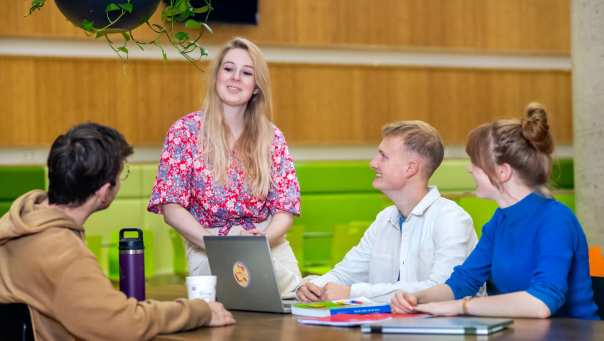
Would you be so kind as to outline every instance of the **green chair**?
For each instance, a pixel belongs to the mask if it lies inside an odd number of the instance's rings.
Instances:
[[[575,202],[575,198],[574,191],[568,190],[564,191],[555,191],[553,194],[554,198],[568,207],[574,212],[576,207]]]
[[[467,192],[472,191],[475,185],[472,177],[468,170],[469,160],[461,159],[451,159],[449,160],[444,160],[439,168],[434,173],[430,179],[430,185],[437,186],[440,192]]]
[[[88,248],[95,256],[102,270],[106,273],[107,270],[106,261],[104,261],[102,249],[102,236],[98,235],[92,235],[86,234],[85,239],[85,243]]]
[[[493,215],[498,206],[495,202],[491,200],[483,199],[472,196],[466,196],[459,198],[458,203],[472,218],[475,230],[479,239],[483,231],[482,230],[483,226],[488,222]]]
[[[102,255],[104,264],[107,264],[106,273],[110,279],[115,280],[119,279],[118,252],[118,247],[119,229],[126,227],[138,227],[143,226],[142,212],[144,212],[144,207],[141,200],[132,198],[126,198],[122,199],[118,198],[112,203],[108,209],[92,214],[85,223],[85,229],[87,234],[98,235],[102,236]]]
[[[110,280],[114,282],[119,281],[119,250],[118,241],[119,237],[115,236],[110,242],[103,245],[106,251],[108,260],[108,271],[107,275]]]
[[[188,264],[184,245],[184,241],[181,235],[172,228],[169,231],[170,240],[172,245],[173,253],[173,272],[177,275],[183,277],[188,275]]]
[[[34,189],[45,189],[45,168],[42,166],[0,166],[0,216],[7,212],[14,200],[23,194]]]
[[[103,241],[102,236],[92,236],[92,241],[87,235],[85,241],[86,245],[96,258],[97,263],[98,263],[101,270],[107,277],[109,273],[108,265],[109,264],[107,247],[104,245]]]
[[[117,242],[117,237],[121,228],[126,227],[138,227],[143,226],[143,214],[145,211],[144,201],[137,199],[124,198],[126,199],[117,199],[105,210],[97,212],[91,215],[85,223],[85,228],[87,232],[96,235],[102,235],[104,242],[112,241],[114,237]]]
[[[312,275],[322,275],[328,272],[332,269],[332,267],[328,265],[318,265],[316,266],[307,266],[302,269],[302,272],[303,276]]]
[[[143,200],[148,197],[149,193],[142,190],[144,173],[143,168],[141,164],[132,163],[127,165],[128,169],[128,175],[126,180],[121,181],[120,189],[117,195],[117,199],[131,198],[135,199],[139,199],[143,198]]]
[[[334,227],[334,231],[331,252],[331,265],[332,267],[342,260],[348,251],[358,244],[366,230],[371,224],[371,222],[361,221],[353,221],[347,224],[339,224]]]
[[[377,192],[372,186],[372,182],[375,176],[375,172],[369,167],[368,161],[300,161],[296,163],[296,171],[302,194],[309,194],[328,193],[326,194],[341,193]]]
[[[304,256],[303,263],[300,265],[303,275],[321,275],[327,272],[331,269],[330,259],[332,236],[332,232],[305,232],[303,238]]]
[[[287,233],[286,238],[288,241],[298,262],[299,266],[303,264],[304,256],[304,252],[303,248],[304,244],[304,225],[293,225]]]
[[[4,202],[0,202],[0,217],[4,215],[9,210],[12,203],[12,201],[6,201]]]
[[[574,187],[574,164],[573,159],[554,159],[552,165],[552,172],[549,185],[553,188],[558,189],[565,189],[572,190]]]
[[[372,221],[380,210],[392,204],[384,195],[377,193],[352,193],[330,194],[314,194],[302,195],[302,216],[296,220],[296,224],[304,225],[304,261],[303,268],[331,266],[331,255],[333,227],[338,224],[345,224],[351,221]]]
[[[165,222],[162,215],[146,212],[144,214],[144,224],[145,228],[154,231],[155,240],[154,254],[156,274],[163,274],[167,275],[171,274],[175,274],[175,264],[180,264],[177,273],[182,274],[186,274],[187,272],[186,261],[183,269],[182,266],[184,251],[182,244],[182,240],[174,240],[172,233],[175,230]],[[175,260],[175,257],[180,257],[180,260]]]
[[[372,187],[372,181],[375,176],[375,172],[371,170],[367,161],[304,161],[295,163],[301,191],[302,209],[301,217],[296,220],[296,224],[304,225],[303,256],[302,272],[322,273],[329,270],[332,264],[331,257],[333,227],[338,224],[344,224],[353,220],[363,221],[368,220],[373,220],[378,212],[391,204],[384,196]]]
[[[145,252],[145,278],[148,279],[152,278],[155,274],[156,267],[155,264],[155,235],[154,231],[150,230],[151,229],[144,228],[143,233]]]
[[[152,164],[144,164],[138,165],[140,169],[141,173],[141,186],[142,186],[141,190],[147,200],[151,192],[156,178],[156,174],[158,169],[158,165],[156,162]]]
[[[35,189],[45,189],[45,171],[43,166],[0,166],[0,200],[12,200],[29,191]]]
[[[305,274],[310,274],[321,275],[331,270],[336,264],[342,260],[348,251],[358,244],[367,228],[370,226],[371,222],[359,221],[355,221],[345,224],[336,224],[333,228],[333,235],[330,250],[330,260],[329,264],[304,267]]]

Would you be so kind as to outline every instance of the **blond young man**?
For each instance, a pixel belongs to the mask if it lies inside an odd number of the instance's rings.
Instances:
[[[436,129],[421,121],[402,121],[386,125],[383,129],[383,138],[370,165],[377,174],[372,185],[393,201],[393,205],[381,211],[365,233],[360,242],[347,253],[343,260],[325,275],[306,279],[296,292],[299,300],[306,301],[328,300],[363,296],[386,303],[395,291],[415,292],[444,282],[452,272],[453,267],[462,263],[478,242],[470,216],[454,202],[442,197],[436,187],[428,187],[428,180],[441,163],[444,155],[443,143]]]

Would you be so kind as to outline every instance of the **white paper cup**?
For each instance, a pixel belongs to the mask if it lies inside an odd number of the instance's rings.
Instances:
[[[215,301],[216,289],[216,283],[217,279],[216,276],[187,276],[186,279],[187,290],[189,299],[196,299],[196,298],[205,300],[207,302],[211,302]]]

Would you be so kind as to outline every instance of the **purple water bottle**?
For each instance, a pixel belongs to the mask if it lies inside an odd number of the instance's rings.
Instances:
[[[145,300],[144,252],[143,231],[138,228],[122,228],[119,233],[119,254],[120,276],[120,289],[126,296],[135,298],[140,301]],[[137,238],[128,238],[123,235],[127,232],[137,232]]]

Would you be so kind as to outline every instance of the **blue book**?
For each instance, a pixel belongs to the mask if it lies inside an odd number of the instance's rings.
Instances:
[[[384,313],[391,313],[391,308],[389,304],[376,303],[366,298],[362,297],[361,298],[345,299],[341,300],[306,303],[298,303],[293,305],[291,310],[293,315],[313,317],[324,317],[333,316],[339,314],[361,314]]]

